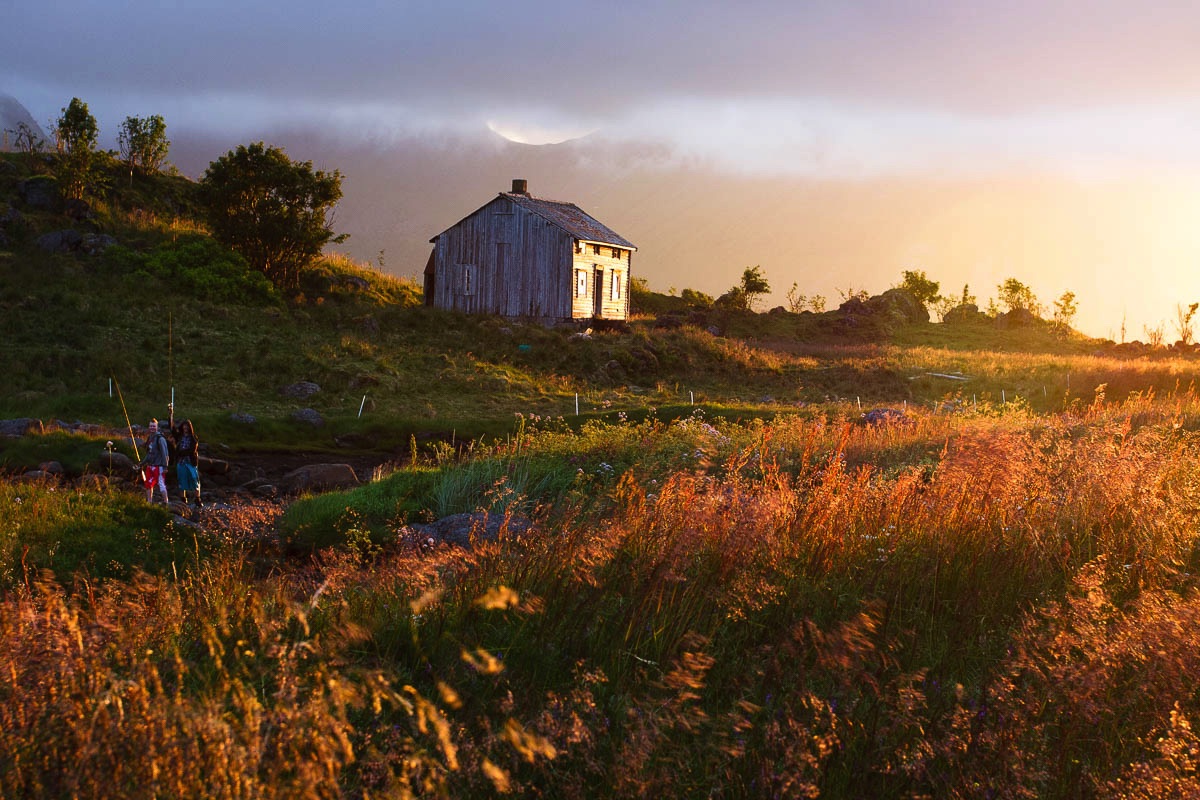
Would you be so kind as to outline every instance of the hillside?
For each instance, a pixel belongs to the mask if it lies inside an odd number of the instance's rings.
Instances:
[[[130,174],[116,161],[107,160],[102,195],[81,208],[56,200],[46,166],[9,153],[0,160],[1,235],[0,336],[0,416],[81,419],[115,425],[163,414],[169,401],[230,447],[333,447],[405,453],[412,436],[467,438],[511,432],[516,415],[560,416],[577,421],[619,413],[688,413],[695,403],[732,418],[816,408],[861,410],[878,405],[1027,402],[1033,408],[1055,409],[1106,384],[1111,398],[1149,389],[1168,391],[1196,374],[1195,362],[1168,351],[1134,362],[1116,359],[1110,347],[1039,324],[1003,329],[988,321],[958,325],[912,322],[886,311],[807,313],[726,311],[689,307],[679,298],[642,291],[634,299],[643,312],[626,330],[586,332],[442,312],[421,306],[419,287],[343,258],[329,257],[304,274],[300,294],[285,299],[209,238],[195,220],[195,184],[179,176]],[[325,423],[317,428],[291,420],[299,409],[315,410]],[[302,381],[320,388],[304,398],[288,397],[284,390]],[[236,423],[248,415],[259,421],[253,427]]]

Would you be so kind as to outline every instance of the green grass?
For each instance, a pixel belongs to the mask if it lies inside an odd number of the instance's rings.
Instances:
[[[76,578],[99,580],[114,578],[129,579],[135,570],[170,574],[176,567],[206,556],[211,549],[205,538],[172,524],[170,514],[164,507],[147,505],[139,492],[124,492],[98,484],[89,489],[67,489],[52,483],[0,483],[0,505],[5,520],[0,525],[0,591],[39,579],[42,570],[47,570],[64,583]]]

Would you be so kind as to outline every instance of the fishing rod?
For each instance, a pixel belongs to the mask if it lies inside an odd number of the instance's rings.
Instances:
[[[128,430],[137,461],[140,462],[141,460],[136,441],[132,431],[132,427],[119,385],[114,376],[113,383],[117,392],[127,425]]]
[[[173,411],[174,407],[175,389],[173,375],[173,312],[169,311],[168,320],[169,329],[168,334],[168,374],[170,389],[170,423],[173,428],[174,422]]]

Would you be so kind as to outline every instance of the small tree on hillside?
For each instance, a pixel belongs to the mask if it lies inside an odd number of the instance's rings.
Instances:
[[[35,167],[46,145],[44,138],[26,122],[19,122],[15,129],[11,129],[5,132],[12,134],[12,146],[18,152],[24,154],[31,169]]]
[[[212,234],[219,241],[242,255],[253,268],[261,272],[283,291],[298,289],[300,272],[317,257],[328,242],[339,243],[349,237],[333,233],[325,217],[342,196],[340,172],[313,171],[312,162],[292,162],[282,149],[258,142],[229,152],[210,164],[200,182],[202,207]]]
[[[804,311],[810,311],[814,313],[823,313],[827,302],[824,296],[815,294],[810,297],[799,293],[798,284],[794,282],[786,295],[789,310],[793,313],[800,313]]]
[[[680,294],[681,299],[689,305],[699,309],[708,309],[713,307],[714,303],[714,298],[707,294],[690,288],[684,288]]]
[[[166,125],[162,115],[155,115],[144,119],[132,116],[126,118],[121,125],[118,135],[118,141],[122,158],[129,167],[131,175],[135,169],[139,168],[146,172],[156,172],[165,161],[171,144],[166,137]]]
[[[58,151],[60,155],[59,166],[59,177],[65,196],[72,199],[81,199],[92,175],[93,161],[98,133],[98,125],[85,103],[76,97],[65,107],[56,123],[55,130]]]
[[[1030,288],[1015,278],[1008,278],[997,287],[999,303],[1008,311],[1022,309],[1027,311],[1039,318],[1043,317],[1044,309]]]
[[[942,299],[939,292],[940,284],[927,278],[924,270],[903,270],[901,283],[896,287],[908,291],[927,308],[934,306]]]
[[[767,294],[771,291],[769,284],[762,272],[759,265],[745,268],[741,279],[740,288],[745,300],[747,309],[753,310],[758,297]]]
[[[1191,303],[1185,308],[1182,304],[1176,303],[1176,317],[1175,326],[1178,333],[1179,339],[1184,345],[1191,345],[1194,333],[1193,320],[1198,308],[1200,308],[1200,303]]]
[[[1068,329],[1072,326],[1077,310],[1076,295],[1070,291],[1066,291],[1054,303],[1054,313],[1053,322],[1056,327],[1064,330]]]

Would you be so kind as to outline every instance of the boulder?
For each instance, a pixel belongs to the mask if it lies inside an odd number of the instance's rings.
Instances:
[[[257,422],[256,417],[250,414],[241,412],[231,413],[230,418],[232,422],[248,425],[253,425]]]
[[[64,229],[44,234],[36,239],[35,243],[39,249],[53,253],[71,252],[79,248],[83,240],[83,236],[78,231],[71,229]]]
[[[294,494],[326,490],[351,488],[359,484],[358,478],[352,467],[347,464],[315,464],[299,468],[283,476],[280,482],[280,489],[284,492]]]
[[[0,436],[15,437],[19,437],[31,434],[40,434],[44,432],[44,425],[40,419],[32,418],[15,418],[17,419],[0,420]]]
[[[469,549],[475,541],[494,541],[500,537],[502,531],[510,535],[520,535],[528,531],[532,526],[531,520],[521,517],[512,517],[481,512],[454,514],[428,524],[411,525],[409,529],[422,538],[430,538],[438,542]]]
[[[286,397],[294,399],[305,399],[321,391],[321,387],[313,381],[300,381],[280,389],[280,394]]]
[[[29,208],[44,211],[53,211],[57,209],[61,202],[57,180],[53,177],[40,175],[32,177],[21,182],[18,186],[18,193],[25,205]]]
[[[49,475],[62,476],[65,474],[65,470],[63,466],[60,462],[51,460],[53,461],[44,462],[39,465],[38,469],[43,472]]]
[[[90,219],[94,217],[94,213],[89,203],[85,200],[72,198],[67,200],[64,205],[63,211],[64,215],[71,219],[78,221],[82,221]]]
[[[137,472],[137,464],[125,454],[116,451],[102,453],[96,462],[94,471],[102,473],[109,473],[118,475],[129,476]]]
[[[6,207],[4,213],[0,214],[0,226],[5,226],[19,224],[24,221],[24,216],[14,207],[11,204]]]
[[[910,421],[905,411],[897,409],[887,408],[871,409],[864,413],[860,418],[862,423],[866,425],[887,425],[906,424]]]
[[[1015,308],[1007,312],[1001,314],[996,317],[995,323],[998,328],[1006,329],[1030,327],[1038,321],[1038,317],[1027,309],[1021,308]]]
[[[980,311],[977,305],[973,303],[965,303],[952,308],[943,315],[942,322],[949,325],[958,325],[988,321],[987,315]]]
[[[201,456],[198,458],[198,468],[201,473],[208,475],[224,475],[230,472],[231,466],[229,462],[225,460]]]
[[[117,240],[113,237],[106,234],[89,233],[83,235],[79,244],[78,249],[86,255],[96,255],[101,253],[108,248],[118,244]]]
[[[320,413],[311,408],[305,408],[294,411],[290,416],[293,421],[318,427],[322,426],[324,422],[323,418]]]

